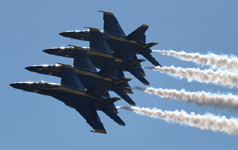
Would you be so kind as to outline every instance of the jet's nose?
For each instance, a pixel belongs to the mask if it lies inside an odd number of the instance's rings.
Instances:
[[[21,85],[18,83],[11,83],[10,86],[14,88],[21,89]]]
[[[46,49],[42,51],[48,54],[54,54],[55,50],[51,49]]]
[[[37,69],[35,67],[29,66],[30,67],[25,67],[26,70],[31,71],[35,71]]]
[[[70,32],[63,32],[59,33],[59,35],[66,37],[70,37]]]
[[[16,84],[15,83],[11,83],[10,86],[16,88]]]

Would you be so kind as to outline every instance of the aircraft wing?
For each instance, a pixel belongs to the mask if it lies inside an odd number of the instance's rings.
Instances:
[[[86,122],[96,131],[92,131],[91,129],[91,132],[103,133],[106,134],[106,131],[102,123],[101,122],[99,117],[97,113],[95,108],[94,108],[88,104],[77,104],[79,105],[74,106],[76,105],[72,106],[82,115],[85,120],[86,118]]]
[[[111,34],[117,36],[124,37],[126,36],[119,23],[113,13],[104,11],[100,11],[99,9],[99,12],[103,12],[104,26],[104,32],[107,34]]]

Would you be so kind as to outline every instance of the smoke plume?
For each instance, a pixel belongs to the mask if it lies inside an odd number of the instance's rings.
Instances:
[[[208,130],[217,131],[225,133],[234,135],[238,135],[238,121],[234,119],[228,119],[224,116],[221,117],[212,115],[213,114],[205,115],[196,115],[192,112],[193,113],[189,114],[184,111],[183,110],[179,112],[178,110],[174,111],[163,111],[159,109],[155,108],[151,109],[147,108],[131,107],[123,107],[119,106],[117,108],[135,112],[135,113],[149,116],[155,118],[159,118],[168,121],[172,121],[177,123],[189,125],[189,126],[194,127],[200,128],[203,130]]]
[[[216,94],[212,94],[209,92],[203,92],[205,91],[197,92],[187,92],[183,89],[179,91],[174,89],[161,89],[163,88],[156,89],[151,87],[147,88],[142,88],[137,86],[133,88],[144,92],[162,97],[162,98],[180,100],[178,101],[184,100],[188,103],[192,103],[193,102],[197,104],[197,105],[201,107],[204,106],[209,106],[216,109],[227,109],[231,111],[237,111],[238,109],[238,96],[233,95],[231,94],[225,95],[219,94],[221,95]]]
[[[179,52],[178,52],[171,50],[152,50],[155,52],[159,52],[163,54],[164,55],[170,55],[178,58],[184,60],[188,61],[192,61],[199,64],[205,65],[209,65],[213,67],[214,68],[224,68],[230,70],[234,69],[238,69],[238,58],[236,57],[229,57],[226,55],[217,55],[212,53],[204,55],[197,53],[187,53],[183,51]]]
[[[163,73],[168,73],[168,74],[182,78],[187,78],[189,82],[195,80],[202,83],[212,83],[216,85],[220,85],[231,88],[235,86],[237,89],[238,87],[238,74],[226,71],[227,70],[221,70],[215,71],[208,69],[210,70],[204,70],[189,68],[185,69],[180,67],[176,68],[173,66],[169,67],[144,67],[144,68],[162,72]]]

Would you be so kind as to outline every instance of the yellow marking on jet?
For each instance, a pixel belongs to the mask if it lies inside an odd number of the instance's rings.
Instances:
[[[90,27],[85,27],[83,28],[87,28],[93,31],[100,32],[100,30],[96,28]]]
[[[129,65],[134,65],[147,60],[143,59],[139,59],[130,63],[127,64]]]
[[[68,105],[69,107],[74,108],[73,105]]]
[[[155,45],[159,44],[157,42],[153,42],[149,44],[142,45],[142,48],[145,48],[150,47],[154,45]]]
[[[34,93],[37,93],[38,91],[39,90],[35,90]]]
[[[46,90],[55,90],[60,92],[64,94],[74,94],[82,96],[89,97],[95,99],[96,99],[96,98],[92,96],[82,92],[73,90],[74,89],[67,88],[60,85],[49,86],[45,86],[43,83],[43,86],[38,87],[38,88]],[[49,85],[51,85],[50,83]]]
[[[131,81],[133,79],[129,78],[124,78],[124,80]]]
[[[76,49],[86,51],[87,54],[91,56],[90,57],[93,55],[107,58],[111,58],[115,60],[114,61],[118,62],[122,62],[123,61],[119,58],[113,57],[115,56],[110,55],[95,51],[91,50],[88,48],[78,47],[80,46],[68,45],[75,48]]]
[[[97,129],[93,129],[96,131],[90,130],[91,132],[100,133],[107,134],[107,132],[103,130]]]
[[[141,72],[140,74],[143,76],[146,76],[145,73]]]
[[[148,29],[149,25],[144,24],[140,25],[143,27],[147,27]]]
[[[129,103],[130,105],[135,106],[135,104],[131,103]]]
[[[130,90],[123,89],[125,90],[122,90],[126,93],[132,94],[134,93]]]
[[[138,42],[131,40],[127,40],[123,38],[114,36],[112,35],[107,34],[105,38],[113,39],[118,41],[122,41],[135,44]]]
[[[125,126],[125,124],[119,123],[118,122],[119,125],[124,126]]]
[[[115,109],[113,109],[113,112],[117,114],[120,113]]]
[[[68,65],[59,63],[57,64],[61,64],[62,67],[66,67],[74,70],[76,74],[83,74],[84,75],[93,77],[98,78],[111,82],[113,80],[110,78],[106,78],[93,73],[85,71],[78,69],[75,68],[70,65]]]
[[[148,83],[144,83],[142,84],[149,85],[149,83]]]
[[[124,80],[120,80],[115,82],[114,83],[114,84],[118,84],[126,82]]]
[[[99,12],[103,12],[104,14],[114,16],[114,14],[113,13],[100,10],[98,10]]]

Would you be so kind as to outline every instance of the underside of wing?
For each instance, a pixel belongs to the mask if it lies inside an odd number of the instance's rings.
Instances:
[[[99,117],[97,113],[95,108],[94,107],[84,103],[85,104],[79,104],[72,106],[84,117],[82,118],[86,119],[86,122],[95,130],[90,132],[94,132],[106,134],[106,131],[102,123],[101,122]]]

